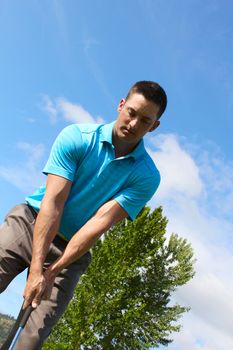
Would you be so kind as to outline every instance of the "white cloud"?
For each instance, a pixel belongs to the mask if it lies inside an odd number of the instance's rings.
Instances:
[[[199,175],[199,169],[190,155],[182,149],[175,135],[159,135],[158,137],[152,140],[155,146],[159,147],[159,151],[157,152],[150,151],[152,158],[155,158],[155,161],[160,171],[161,175],[161,184],[157,194],[161,198],[165,198],[168,196],[176,196],[177,194],[186,196],[191,197],[196,197],[201,193],[203,185]]]
[[[27,161],[19,162],[16,160],[14,165],[7,166],[1,165],[0,168],[0,176],[4,179],[12,184],[22,191],[27,192],[33,191],[40,185],[42,181],[42,177],[40,165],[40,161],[42,160],[45,150],[43,144],[33,145],[25,142],[17,143],[17,148],[22,151],[23,151]]]
[[[65,120],[77,123],[95,123],[95,120],[88,111],[85,110],[81,105],[72,103],[67,100],[63,98],[59,98],[58,101],[58,105],[57,103],[58,108],[63,114]]]
[[[200,318],[195,316],[188,313],[184,318],[184,323],[185,325],[181,332],[174,335],[174,342],[169,345],[168,349],[171,350],[218,350],[232,349],[232,336],[227,335],[223,333],[221,329],[214,328]]]
[[[42,160],[45,150],[43,145],[32,145],[25,142],[22,142],[17,144],[18,149],[24,152],[26,159],[24,162],[15,162],[15,164],[10,166],[0,165],[0,177],[1,177],[23,191],[28,193],[38,187],[43,182],[43,176],[41,173],[41,168],[39,162]],[[104,123],[104,119],[100,116],[94,117],[79,104],[73,103],[64,98],[57,98],[53,100],[48,95],[42,95],[42,109],[48,114],[50,123],[55,124],[60,118],[73,123]]]
[[[45,94],[42,98],[42,109],[48,114],[49,118],[51,124],[55,124],[59,119],[59,117],[67,121],[74,123],[103,123],[104,119],[100,116],[94,117],[81,105],[76,103],[71,102],[64,97],[60,97],[53,100]]]
[[[233,307],[232,292],[227,288],[222,279],[212,272],[208,272],[208,270],[203,269],[202,271],[198,271],[198,276],[191,281],[189,286],[180,289],[177,294],[177,299],[186,304],[192,305],[193,313],[200,318],[204,322],[210,326],[229,336],[233,335],[233,325],[232,321]]]
[[[58,111],[55,104],[47,95],[43,95],[42,100],[42,109],[48,114],[49,118],[51,124],[55,124],[57,122],[58,116]]]
[[[169,222],[167,227],[168,235],[172,232],[176,232],[181,236],[185,237],[192,243],[197,261],[195,266],[196,274],[193,280],[176,292],[173,299],[183,305],[191,306],[191,310],[181,321],[183,328],[180,333],[173,335],[174,341],[168,348],[172,350],[228,350],[233,347],[233,328],[232,323],[233,303],[232,299],[233,289],[232,271],[233,267],[232,237],[233,229],[233,220],[229,213],[233,206],[233,164],[225,159],[219,150],[212,148],[200,149],[195,146],[191,147],[174,135],[160,135],[155,139],[151,140],[153,145],[157,146],[157,152],[150,149],[150,153],[161,172],[162,178],[161,188],[151,201],[150,206],[162,205]],[[192,156],[189,150],[192,149]]]
[[[206,198],[211,204],[216,216],[223,215],[228,215],[232,216],[233,198],[233,162],[227,161],[218,148],[211,146],[211,153],[206,151],[200,153],[198,161],[199,161],[200,167],[201,176],[205,179],[207,196]]]
[[[41,163],[45,150],[43,144],[33,145],[25,142],[17,143],[17,148],[23,152],[26,158],[26,160],[22,162],[17,161],[17,159],[13,165],[0,165],[0,177],[1,177],[23,191],[28,193],[28,192],[32,191],[44,182],[43,176],[41,173]],[[104,119],[100,116],[94,117],[79,104],[73,103],[64,98],[57,98],[53,100],[48,95],[42,95],[42,109],[48,114],[50,123],[55,124],[61,118],[73,123],[103,123]]]

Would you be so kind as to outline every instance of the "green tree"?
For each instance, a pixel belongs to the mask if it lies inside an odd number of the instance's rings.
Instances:
[[[173,233],[167,241],[165,236],[166,232],[167,219],[163,217],[161,207],[151,212],[148,207],[142,211],[136,220],[132,222],[127,220],[117,225],[108,232],[103,240],[99,240],[92,251],[92,262],[76,289],[74,297],[64,316],[54,330],[43,349],[83,350],[92,349],[140,350],[159,346],[160,344],[167,345],[170,341],[169,336],[171,332],[180,331],[180,326],[177,322],[179,318],[189,308],[178,305],[171,305],[170,299],[172,293],[177,287],[183,285],[194,276],[193,263],[193,252],[191,246],[183,239]]]
[[[15,321],[14,317],[0,313],[0,346],[4,343],[7,338],[9,333],[15,322]]]

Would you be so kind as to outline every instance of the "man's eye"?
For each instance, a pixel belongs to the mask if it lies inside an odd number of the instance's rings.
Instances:
[[[135,115],[134,109],[133,111],[131,108],[128,108],[128,114],[131,116]]]
[[[150,124],[150,120],[146,119],[144,119],[141,121],[145,124],[149,124],[148,125]]]

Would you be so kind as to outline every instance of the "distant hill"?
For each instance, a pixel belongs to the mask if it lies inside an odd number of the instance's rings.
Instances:
[[[6,339],[11,329],[15,322],[15,321],[14,317],[13,317],[6,315],[0,313],[0,347]]]

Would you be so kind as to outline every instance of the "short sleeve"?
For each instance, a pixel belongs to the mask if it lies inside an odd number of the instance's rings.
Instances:
[[[78,125],[73,124],[63,129],[57,137],[52,147],[49,158],[43,170],[43,174],[53,174],[61,176],[71,181],[73,181],[77,166],[83,153],[83,144],[82,135]]]
[[[130,184],[124,189],[115,195],[113,199],[115,199],[123,208],[128,214],[130,219],[133,221],[141,210],[152,197],[156,191],[160,183],[160,173],[157,171],[155,175],[150,177],[144,178],[140,178]]]

